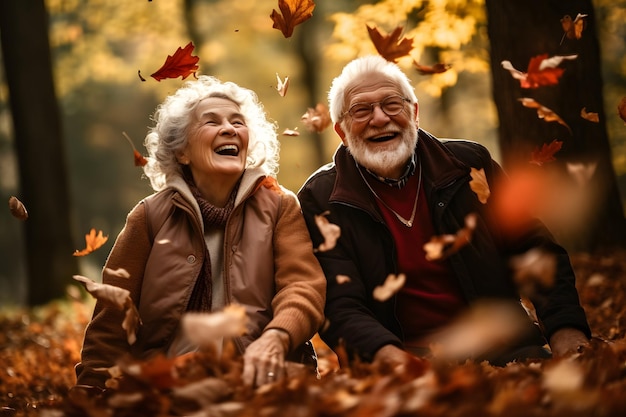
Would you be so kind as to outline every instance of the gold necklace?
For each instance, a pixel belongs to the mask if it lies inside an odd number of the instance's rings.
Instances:
[[[419,198],[419,194],[421,186],[422,174],[422,169],[421,160],[419,160],[419,174],[417,191],[410,219],[407,220],[398,213],[393,209],[382,199],[377,194],[366,179],[359,165],[357,165],[358,170],[362,178],[369,189],[376,198],[388,209],[394,214],[399,221],[407,227],[410,228],[412,227],[416,212],[417,204]]]

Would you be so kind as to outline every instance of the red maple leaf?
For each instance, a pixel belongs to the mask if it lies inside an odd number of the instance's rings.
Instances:
[[[403,38],[401,34],[403,30],[403,26],[398,26],[391,34],[385,35],[380,32],[376,27],[370,27],[366,25],[370,37],[379,54],[387,60],[395,63],[399,57],[400,58],[409,54],[413,47],[413,38]]]
[[[193,43],[189,42],[184,48],[179,47],[176,51],[173,56],[168,55],[165,62],[161,68],[150,76],[159,81],[168,78],[176,78],[180,76],[183,80],[198,70],[198,65],[199,57],[190,55],[193,51],[194,47]]]
[[[534,149],[531,155],[531,159],[529,162],[540,166],[544,163],[554,161],[555,159],[554,154],[560,150],[562,146],[563,142],[555,139],[549,144],[544,143],[540,149],[537,147]]]
[[[541,54],[530,59],[527,72],[520,71],[514,68],[510,61],[506,60],[501,62],[502,67],[510,72],[512,77],[519,80],[521,88],[529,89],[558,84],[560,78],[563,74],[565,70],[562,68],[558,68],[562,61],[567,60],[575,60],[579,55],[565,55],[548,57],[548,54]]]
[[[312,17],[312,13],[315,6],[313,0],[279,0],[278,5],[281,13],[277,12],[274,8],[270,16],[274,23],[272,27],[281,31],[286,39],[292,36],[295,26],[307,20]]]

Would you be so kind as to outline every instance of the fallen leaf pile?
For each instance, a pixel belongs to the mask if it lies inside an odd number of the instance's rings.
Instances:
[[[68,392],[74,381],[73,365],[78,361],[83,332],[93,306],[89,297],[85,303],[80,297],[54,303],[37,310],[2,312],[0,321],[3,331],[0,335],[0,416],[162,416],[183,415],[212,416],[359,416],[378,417],[415,415],[426,416],[540,416],[569,417],[626,415],[626,338],[626,256],[620,253],[605,256],[573,255],[572,260],[578,278],[577,287],[595,337],[589,347],[567,358],[511,364],[505,367],[494,367],[485,363],[434,361],[415,361],[397,370],[363,363],[339,370],[334,354],[316,338],[321,374],[320,380],[310,373],[298,373],[285,380],[253,390],[241,384],[241,363],[227,348],[220,358],[208,351],[173,360],[160,357],[144,362],[120,362],[118,372],[122,376],[118,391],[106,391],[99,396],[89,397],[79,391]]]

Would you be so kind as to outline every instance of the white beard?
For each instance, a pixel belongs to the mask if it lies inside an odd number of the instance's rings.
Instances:
[[[418,138],[416,122],[412,121],[402,134],[400,144],[392,148],[372,150],[368,146],[367,141],[360,138],[353,137],[349,134],[346,135],[346,140],[348,144],[348,150],[352,155],[357,163],[378,175],[388,178],[392,178],[394,172],[402,171],[407,162],[414,153]]]

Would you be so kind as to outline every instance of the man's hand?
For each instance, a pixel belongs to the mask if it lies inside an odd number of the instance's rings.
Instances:
[[[410,354],[398,347],[393,345],[385,345],[377,351],[374,357],[373,364],[378,365],[389,366],[393,368],[400,366],[406,365],[410,359]]]
[[[274,382],[279,378],[284,377],[286,372],[285,367],[285,356],[288,351],[290,342],[288,334],[284,331],[277,329],[269,329],[262,334],[260,338],[251,343],[246,350],[243,357],[244,362],[243,375],[244,384],[255,386],[260,386],[264,384]]]
[[[563,328],[556,331],[551,337],[549,343],[554,357],[558,357],[577,352],[579,348],[588,345],[589,341],[584,333],[576,329],[570,328]]]

